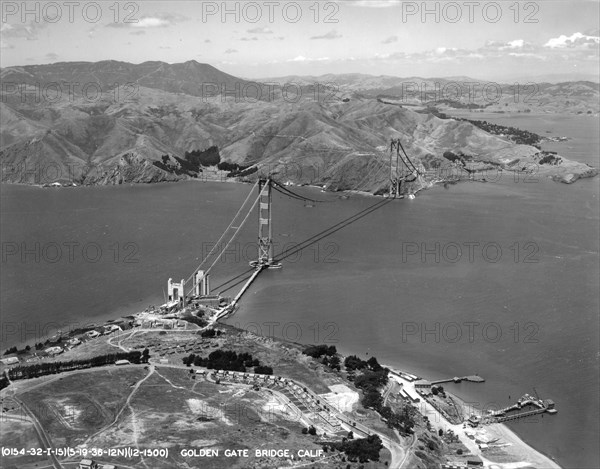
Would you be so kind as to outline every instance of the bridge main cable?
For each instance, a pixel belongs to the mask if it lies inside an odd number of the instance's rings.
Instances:
[[[260,183],[257,181],[231,222],[215,245],[199,266],[188,279],[186,283],[193,279],[195,275],[202,267],[207,260],[215,251],[218,248],[225,237],[226,233],[233,227],[233,224],[250,198],[254,189]],[[241,223],[236,228],[233,234],[221,252],[204,273],[204,278],[216,264],[235,238],[256,206],[262,194],[262,191],[252,204]],[[184,296],[189,297],[196,287],[196,281],[189,292]]]

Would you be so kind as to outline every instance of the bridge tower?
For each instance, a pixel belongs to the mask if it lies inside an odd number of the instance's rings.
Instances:
[[[202,270],[198,270],[194,275],[194,294],[198,297],[203,297],[210,296],[210,274],[206,273]]]
[[[265,267],[272,268],[278,268],[282,266],[273,260],[272,218],[272,182],[270,178],[265,179],[260,179],[258,187],[259,192],[258,209],[258,260],[250,263],[251,266],[263,268]]]
[[[390,181],[389,198],[397,198],[400,194],[400,189],[401,181],[399,171],[400,171],[399,152],[399,140],[392,139],[390,145]],[[393,157],[395,152],[395,158]]]
[[[185,280],[183,279],[179,282],[173,282],[172,278],[169,278],[168,283],[168,302],[176,302],[179,307],[185,306]]]

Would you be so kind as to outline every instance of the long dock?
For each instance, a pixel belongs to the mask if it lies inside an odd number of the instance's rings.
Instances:
[[[517,402],[517,403],[508,407],[491,412],[487,418],[492,422],[502,422],[519,419],[538,414],[544,413],[555,414],[557,411],[552,400],[547,399],[543,400],[538,397],[534,397],[528,394],[524,394]],[[523,412],[509,413],[523,409],[523,407],[532,405],[538,408]]]
[[[431,384],[434,385],[451,382],[460,383],[461,381],[478,382],[478,383],[485,382],[485,379],[477,375],[469,375],[471,376],[457,377],[456,377],[432,381]]]
[[[507,415],[500,417],[495,417],[494,420],[499,423],[522,418],[528,417],[530,416],[547,412],[547,408],[539,409],[540,408],[529,411],[517,413],[511,415]]]

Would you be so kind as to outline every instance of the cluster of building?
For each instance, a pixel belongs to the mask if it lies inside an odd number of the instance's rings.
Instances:
[[[155,313],[139,313],[137,317],[133,324],[134,327],[140,327],[148,329],[154,328],[167,329],[182,329],[186,327],[186,322],[175,318],[168,318],[162,317]]]
[[[259,385],[266,388],[275,390],[281,394],[295,407],[313,424],[320,427],[329,435],[333,435],[341,430],[341,425],[332,410],[330,406],[322,402],[324,398],[313,393],[307,388],[302,386],[291,379],[273,375],[264,375],[245,372],[241,372],[221,370],[217,370],[210,373],[210,377],[215,380],[252,385]],[[197,370],[196,373],[204,376],[209,372],[202,370]]]
[[[46,343],[49,346],[39,352],[32,352],[26,356],[26,362],[34,362],[39,360],[44,357],[54,357],[74,348],[80,345],[86,340],[90,340],[98,337],[102,335],[109,335],[117,331],[123,330],[118,324],[108,324],[86,332],[78,337],[72,337],[67,334],[58,334],[48,339]],[[19,358],[15,356],[10,356],[0,360],[3,365],[15,365],[20,362]]]
[[[468,460],[464,462],[460,461],[461,462],[447,462],[441,465],[441,469],[459,469],[472,468],[483,467],[483,461],[479,460]]]

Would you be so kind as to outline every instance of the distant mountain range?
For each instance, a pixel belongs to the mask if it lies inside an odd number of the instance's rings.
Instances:
[[[600,102],[600,84],[592,81],[574,81],[554,83],[529,80],[507,83],[476,79],[464,76],[437,78],[378,76],[362,74],[329,74],[318,76],[290,76],[260,79],[261,82],[298,83],[307,86],[316,83],[326,84],[340,94],[352,93],[366,97],[378,97],[397,100],[400,104],[436,106],[439,110],[461,108],[468,108],[490,112],[544,112],[582,114],[597,114]]]
[[[408,80],[424,87],[471,81],[466,77],[436,80],[406,79],[355,74],[314,77],[288,77],[257,82],[233,77],[211,66],[193,61],[180,64],[149,62],[136,65],[114,61],[79,62],[4,68],[0,72],[2,87],[0,107],[0,154],[3,182],[27,183],[72,182],[79,184],[109,184],[172,181],[214,173],[198,163],[201,152],[216,145],[221,160],[243,166],[247,178],[272,172],[285,182],[325,185],[332,190],[350,189],[382,192],[389,186],[389,143],[391,138],[400,138],[415,167],[401,164],[403,173],[415,172],[404,189],[411,193],[448,177],[444,168],[454,168],[453,174],[467,175],[482,169],[522,170],[542,162],[542,172],[566,182],[597,174],[594,168],[549,155],[530,145],[517,144],[514,135],[493,135],[469,122],[435,117],[434,112],[453,106],[464,107],[460,100],[423,99],[405,94]],[[598,101],[598,84],[578,82],[540,87],[540,96],[546,101],[539,107],[586,112]]]

